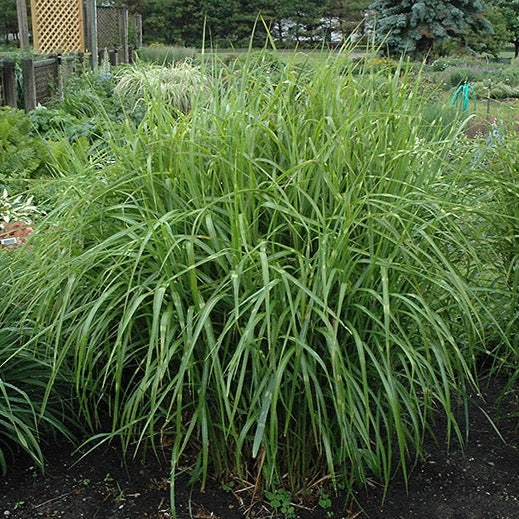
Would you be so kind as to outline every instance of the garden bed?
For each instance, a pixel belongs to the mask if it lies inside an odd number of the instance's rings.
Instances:
[[[509,131],[504,121],[514,121],[513,105],[490,110],[499,127],[491,127],[483,110],[471,137],[463,114],[449,106],[446,92],[425,96],[414,66],[369,56],[360,63],[338,55],[329,62],[286,63],[266,52],[198,68],[192,64],[166,68],[144,65],[69,83],[57,107],[25,113],[4,112],[5,160],[1,165],[4,248],[16,246],[32,228],[12,228],[12,222],[30,222],[36,231],[23,248],[0,251],[0,420],[0,468],[9,471],[0,493],[0,517],[170,517],[170,472],[176,473],[177,517],[421,517],[512,517],[517,507],[517,393],[509,393],[499,421],[497,384],[485,390],[487,412],[500,425],[505,443],[474,402],[467,453],[444,440],[453,399],[471,382],[486,358],[493,375],[516,370],[519,279],[517,133]],[[91,431],[102,433],[90,442],[112,439],[83,459],[74,450]],[[124,466],[121,446],[150,453],[144,466],[137,458]],[[398,463],[410,473],[410,495],[392,468]],[[344,494],[332,496],[330,474],[334,474]],[[42,447],[47,466],[44,478],[37,469]],[[58,440],[73,430],[79,438],[73,445]],[[192,490],[190,480],[206,481],[205,491]],[[413,451],[427,454],[416,467]],[[384,486],[392,482],[382,510]],[[463,408],[455,419],[464,426]],[[150,454],[157,446],[159,462]]]
[[[504,382],[483,385],[483,396],[471,404],[469,438],[465,453],[454,441],[449,451],[441,440],[446,423],[439,419],[435,427],[438,443],[428,439],[426,446],[427,459],[413,470],[407,494],[403,481],[396,476],[391,484],[384,505],[380,506],[383,490],[376,482],[357,494],[358,503],[338,495],[324,508],[317,503],[295,503],[298,518],[403,518],[514,519],[519,517],[519,442],[517,412],[519,400],[519,388],[508,390],[500,406],[497,401]],[[169,506],[169,474],[167,452],[162,464],[157,460],[144,466],[131,459],[124,468],[120,451],[113,446],[100,449],[80,461],[71,446],[51,444],[46,449],[48,468],[44,478],[29,459],[22,459],[12,467],[0,490],[0,514],[15,519],[32,519],[36,517],[91,518],[172,518]],[[257,502],[251,507],[251,492],[212,481],[204,493],[190,487],[187,474],[177,480],[177,510],[179,518],[214,518],[229,519],[245,517],[247,512],[254,518],[283,517],[269,509],[268,505]],[[497,422],[499,434],[487,417],[486,412]]]

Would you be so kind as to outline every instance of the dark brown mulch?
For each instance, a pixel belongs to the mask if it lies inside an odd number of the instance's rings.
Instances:
[[[376,483],[357,493],[356,502],[337,495],[326,509],[316,506],[311,510],[296,508],[300,518],[389,519],[519,519],[519,388],[510,388],[499,407],[496,402],[503,385],[493,382],[483,388],[483,397],[471,405],[468,443],[465,453],[454,440],[449,451],[442,440],[437,445],[432,439],[427,440],[426,449],[429,455],[412,473],[408,493],[401,479],[395,476],[382,507],[381,502],[383,491]],[[144,465],[131,461],[126,468],[122,463],[120,451],[114,447],[104,447],[78,462],[69,445],[52,445],[45,450],[48,466],[45,478],[28,459],[21,457],[0,485],[0,517],[16,519],[61,518],[165,519],[172,517],[169,506],[168,460]],[[226,491],[217,483],[210,484],[204,493],[192,488],[186,475],[179,478],[176,485],[177,514],[180,519],[196,518],[231,519],[245,517],[247,509],[254,518],[281,517],[259,503],[250,509],[250,493]],[[440,419],[435,427],[439,435],[445,425]],[[498,433],[485,413],[497,421]]]
[[[498,400],[504,384],[494,380],[482,388],[483,395],[475,398],[469,409],[469,425],[466,449],[462,450],[458,442],[452,440],[450,449],[445,448],[445,441],[438,445],[430,439],[426,442],[427,459],[412,472],[407,493],[403,480],[396,478],[391,484],[383,507],[376,500],[381,495],[381,490],[359,494],[364,511],[360,518],[412,519],[519,519],[519,388],[515,387],[506,392],[502,402]],[[435,427],[439,432],[445,427],[444,421],[440,420]],[[495,423],[489,421],[490,416]]]

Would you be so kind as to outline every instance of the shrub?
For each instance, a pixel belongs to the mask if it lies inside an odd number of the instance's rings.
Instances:
[[[489,90],[489,81],[483,82],[475,82],[473,86],[478,97],[489,97],[495,99],[502,99],[515,98],[519,97],[519,85],[516,86],[502,81],[491,81]]]
[[[519,83],[519,76],[517,66],[514,62],[510,65],[498,64],[494,62],[487,62],[481,59],[457,58],[446,58],[437,60],[427,67],[428,74],[440,84],[447,86],[454,87],[466,82],[481,85],[491,83],[497,85],[496,91],[505,86],[510,89],[515,85]]]
[[[19,192],[26,188],[29,180],[38,176],[41,171],[44,159],[46,155],[44,142],[40,137],[34,134],[29,117],[24,113],[14,109],[0,108],[0,185],[12,191]]]
[[[475,81],[485,79],[485,71],[480,69],[479,70],[473,67],[468,68],[459,68],[455,67],[457,68],[447,69],[445,72],[448,78],[448,81],[451,86],[458,86],[464,83],[471,83]]]
[[[448,433],[461,433],[452,412],[452,398],[474,382],[476,364],[486,351],[485,329],[504,327],[482,294],[500,293],[499,307],[510,305],[502,274],[479,249],[480,221],[473,217],[473,198],[459,199],[459,188],[472,164],[473,151],[462,148],[453,156],[458,130],[424,120],[420,85],[400,64],[393,75],[375,69],[352,75],[335,60],[320,64],[313,75],[287,65],[266,76],[258,56],[238,70],[221,69],[206,103],[197,104],[187,116],[165,109],[162,100],[176,97],[148,95],[146,88],[157,89],[164,69],[141,67],[118,91],[149,100],[141,125],[110,141],[113,164],[100,164],[96,176],[81,154],[75,157],[77,174],[61,179],[67,196],[47,218],[47,227],[60,229],[60,239],[33,240],[33,265],[12,280],[14,295],[2,293],[1,317],[9,317],[15,296],[22,323],[32,323],[31,348],[48,353],[55,375],[72,365],[74,387],[82,420],[94,427],[105,409],[113,425],[108,437],[120,437],[126,448],[157,444],[164,435],[172,437],[172,474],[188,447],[196,458],[194,474],[204,482],[208,474],[253,478],[274,491],[281,481],[291,492],[326,475],[350,488],[374,475],[387,484],[397,462],[406,474],[410,455],[420,456],[424,434],[437,408],[446,412]],[[499,345],[504,355],[509,345],[504,334]]]
[[[461,57],[450,56],[448,57],[438,58],[431,63],[428,67],[430,71],[437,72],[441,72],[447,70],[447,69],[466,68],[476,64],[481,64],[473,58],[467,57],[469,56]]]
[[[79,118],[74,116],[59,108],[51,108],[39,107],[29,113],[29,117],[35,130],[49,140],[53,139],[57,140],[65,138],[72,142],[81,137],[86,137],[90,138],[94,137],[99,130],[98,126],[94,120],[86,118]]]

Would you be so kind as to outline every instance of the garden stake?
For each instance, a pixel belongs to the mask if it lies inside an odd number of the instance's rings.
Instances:
[[[450,105],[453,106],[456,102],[459,95],[461,94],[461,97],[463,108],[467,112],[469,109],[470,94],[472,93],[474,101],[474,107],[476,107],[476,94],[474,88],[468,83],[459,86],[455,92],[451,101]]]
[[[488,82],[488,86],[487,105],[487,119],[489,118],[490,114],[490,103],[491,85],[491,81],[489,78]]]

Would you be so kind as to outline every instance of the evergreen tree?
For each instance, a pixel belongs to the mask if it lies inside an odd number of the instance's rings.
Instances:
[[[492,32],[491,26],[484,16],[485,4],[480,0],[375,0],[370,6],[375,16],[375,28],[377,40],[382,43],[389,53],[395,55],[406,54],[414,56],[422,55],[431,51],[434,44],[443,42],[451,38],[459,38],[463,44],[465,36],[471,31],[477,34],[482,34]]]
[[[16,0],[0,0],[0,36],[4,37],[6,44],[8,41],[8,34],[16,34],[18,31],[18,24],[16,4]]]
[[[292,0],[287,3],[288,12],[287,17],[291,25],[290,32],[292,38],[295,43],[300,43],[304,41],[309,41],[313,42],[320,40],[323,34],[321,26],[322,24],[322,17],[324,13],[324,6],[322,0]]]
[[[196,0],[147,0],[146,2],[142,2],[140,11],[143,17],[143,37],[147,43],[157,42],[170,44],[173,43],[184,43],[190,45],[197,43],[201,36],[201,30],[203,22],[199,4]]]
[[[277,30],[275,26],[284,15],[284,4],[283,0],[239,0],[239,8],[236,14],[236,27],[237,43],[242,45],[247,43],[254,31],[254,39],[256,43],[261,45],[265,41],[266,33],[263,22],[257,18],[261,16],[267,27],[273,31]]]
[[[362,33],[363,29],[364,15],[367,10],[371,0],[327,0],[324,11],[324,15],[329,32],[334,31],[340,33],[343,39],[345,39],[354,32]]]
[[[224,44],[230,42],[236,41],[237,21],[237,15],[240,9],[239,0],[203,0],[201,3],[202,12],[205,17],[207,37],[212,44]]]
[[[508,33],[508,40],[514,44],[515,50],[515,57],[519,57],[519,0],[489,0],[489,4],[501,13],[505,21]]]

